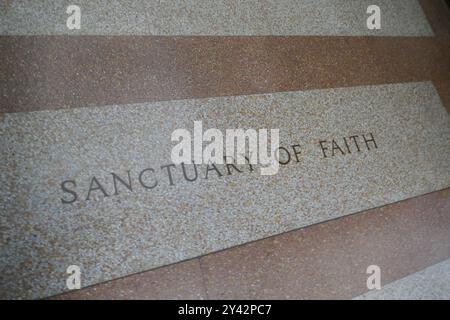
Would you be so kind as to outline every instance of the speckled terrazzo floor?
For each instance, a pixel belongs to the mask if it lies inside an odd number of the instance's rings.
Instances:
[[[73,264],[82,266],[84,283],[88,285],[190,258],[327,220],[449,187],[450,181],[450,130],[450,122],[433,85],[428,82],[414,83],[188,100],[182,100],[144,104],[6,114],[0,127],[2,149],[9,151],[1,158],[5,169],[1,174],[5,235],[8,240],[1,257],[4,262],[4,292],[21,292],[22,287],[29,284],[38,292],[54,293],[65,289],[64,269]],[[171,132],[178,128],[188,128],[199,119],[205,128],[248,128],[256,124],[263,128],[280,128],[280,143],[284,148],[283,161],[287,162],[275,176],[260,176],[258,167],[240,166],[232,173],[220,165],[212,172],[199,164],[195,183],[184,179],[180,166],[173,165],[169,175]],[[128,171],[133,191],[113,187],[111,171],[123,179]],[[16,274],[24,274],[23,264],[32,265],[33,275],[17,281]],[[88,191],[94,182],[105,190]],[[188,170],[191,177],[194,170],[191,165]]]
[[[9,151],[2,157],[3,194],[2,227],[2,298],[46,297],[65,290],[65,265],[74,259],[88,267],[83,279],[84,286],[187,259],[193,259],[55,297],[62,298],[351,298],[367,291],[365,266],[376,263],[383,267],[386,284],[450,257],[448,189],[430,193],[448,186],[448,115],[443,107],[450,108],[448,19],[437,1],[421,1],[428,23],[416,1],[403,19],[420,23],[387,28],[377,37],[361,37],[352,21],[346,28],[329,29],[323,24],[283,32],[250,25],[249,29],[236,25],[236,29],[209,29],[208,35],[263,35],[267,32],[300,37],[136,37],[132,34],[149,34],[149,29],[121,29],[118,34],[105,29],[101,22],[92,20],[82,36],[0,37],[2,68],[10,76],[1,78],[2,149]],[[286,132],[283,140],[288,146],[295,143],[296,132],[311,131],[311,137],[305,136],[303,165],[316,167],[313,135],[327,133],[330,137],[348,130],[378,129],[385,147],[351,160],[338,159],[340,171],[333,167],[302,182],[327,181],[342,187],[327,191],[326,182],[317,192],[334,196],[307,202],[313,194],[293,182],[297,169],[286,165],[282,178],[267,185],[284,181],[283,186],[266,190],[274,196],[267,204],[262,200],[232,203],[239,191],[231,193],[229,188],[242,189],[242,176],[226,181],[227,190],[218,191],[215,182],[199,188],[211,196],[195,208],[190,215],[193,191],[178,182],[173,192],[164,187],[145,201],[139,192],[112,200],[105,208],[102,198],[94,197],[95,204],[81,201],[70,211],[53,205],[60,198],[56,191],[59,179],[69,173],[79,181],[95,172],[138,168],[140,159],[164,162],[165,130],[169,133],[174,123],[185,124],[197,117],[215,126],[246,125],[278,125]],[[51,22],[30,30],[20,26],[17,6],[12,2],[1,25],[6,34],[62,34]],[[182,24],[166,27],[160,22],[151,33],[175,35],[179,29],[189,35],[197,35],[204,26],[187,29]],[[279,235],[283,232],[381,205],[385,206]],[[355,15],[355,7],[335,6],[329,12]],[[272,237],[198,258],[194,257],[268,236]],[[172,226],[182,210],[185,219],[175,230]],[[117,25],[129,23],[123,14],[115,14]],[[272,205],[280,213],[264,215]],[[124,34],[115,38],[91,35]],[[228,203],[219,210],[210,204]],[[345,176],[344,165],[354,166]],[[247,210],[237,206],[248,202]],[[23,274],[19,282],[13,274]],[[253,211],[254,218],[244,218]],[[154,137],[149,146],[147,136]]]
[[[363,300],[439,300],[450,300],[450,260],[446,260],[442,262],[403,278],[388,284],[380,290],[376,290],[357,297],[354,299]]]
[[[450,209],[450,188],[382,207],[283,234],[198,258],[130,276],[54,297],[54,299],[254,299],[349,299],[366,292],[367,266],[375,263],[382,268],[382,286],[446,259],[450,251],[450,219],[448,213]]]
[[[179,1],[109,0],[107,6],[100,0],[80,0],[75,3],[83,9],[83,29],[68,31],[65,24],[67,1],[43,0],[39,2],[16,0],[5,11],[4,17],[0,22],[0,33],[11,35],[42,35],[65,34],[114,35],[149,35],[182,36],[191,35],[202,36],[209,35],[228,36],[247,35],[256,36],[279,35],[286,36],[290,35],[353,36],[361,35],[372,36],[374,32],[365,27],[367,7],[373,3],[369,0],[350,1],[344,0],[285,0],[281,1],[269,0],[261,1],[253,0],[241,1],[215,0],[213,5],[209,0]],[[383,8],[383,27],[375,34],[381,36],[432,36],[432,31],[417,0],[378,0],[377,5]]]

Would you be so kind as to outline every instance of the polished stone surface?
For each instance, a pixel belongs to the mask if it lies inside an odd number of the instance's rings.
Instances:
[[[191,299],[194,294],[207,299],[350,299],[367,291],[366,282],[368,276],[366,272],[367,266],[377,263],[382,269],[382,286],[409,275],[450,257],[450,188],[413,198],[363,212],[343,217],[199,257],[194,259],[85,288],[58,295],[53,299]]]
[[[434,32],[435,37],[272,37],[183,37],[123,36],[119,37],[81,36],[75,31],[67,33],[78,37],[52,36],[0,36],[0,112],[12,112],[97,106],[135,103],[167,100],[342,87],[431,80],[438,91],[442,102],[450,112],[449,51],[450,20],[448,8],[442,0],[421,0],[420,4]],[[108,298],[247,298],[350,298],[365,292],[366,266],[375,263],[383,267],[383,285],[411,274],[450,257],[450,206],[449,188],[385,206],[332,220],[197,258],[103,283],[55,297],[59,299]],[[16,285],[31,297],[33,277],[42,277],[51,266],[43,257],[39,263],[35,261],[49,252],[53,262],[60,258],[53,245],[45,253],[42,248],[23,253],[22,273],[15,275],[26,279]],[[18,1],[6,0],[0,2],[0,25],[18,13]],[[32,24],[21,29],[39,33],[48,27],[49,21],[40,21],[34,10],[27,17]],[[134,8],[128,7],[110,20],[110,31],[116,31]],[[24,242],[37,236],[42,228],[31,222],[28,236],[17,237]],[[126,34],[140,34],[134,29],[141,19],[127,21]],[[32,296],[47,296],[49,291],[42,283],[49,280],[44,279]],[[59,28],[64,35],[65,14],[55,18],[55,30]],[[57,2],[40,2],[42,15]],[[2,244],[12,242],[3,229],[4,219],[0,231]],[[62,283],[66,276],[62,267],[55,278]],[[104,24],[101,12],[97,12],[96,26]],[[409,26],[395,26],[397,31],[411,30]],[[311,30],[316,32],[328,27],[325,23]],[[417,287],[426,287],[426,281],[416,281]],[[259,26],[271,27],[265,20]],[[29,2],[31,10],[38,3]],[[87,241],[81,249],[90,248]],[[0,113],[0,122],[7,115]],[[432,281],[439,290],[439,281]],[[26,14],[27,8],[22,8],[21,14]],[[289,25],[283,25],[290,30],[296,30]],[[89,219],[98,225],[99,219]],[[1,274],[0,283],[7,279]],[[69,242],[61,236],[61,243]],[[443,297],[442,292],[432,298]]]
[[[185,37],[119,36],[115,37],[87,36],[68,37],[62,36],[24,37],[6,36],[0,38],[0,80],[0,112],[13,112],[123,104],[171,100],[330,88],[405,82],[438,81],[448,78],[450,67],[450,40],[435,37]]]
[[[245,96],[173,101],[135,105],[5,114],[2,120],[2,149],[7,151],[2,155],[2,207],[5,250],[1,253],[4,297],[37,297],[65,291],[65,268],[74,263],[82,267],[84,286],[182,260],[330,219],[448,187],[450,179],[449,158],[450,151],[448,115],[430,82]],[[274,177],[264,177],[243,167],[243,172],[227,175],[222,167],[222,177],[213,172],[208,179],[200,178],[193,183],[184,181],[179,167],[174,169],[174,186],[161,166],[170,163],[170,133],[177,128],[192,128],[192,120],[202,120],[205,128],[280,128],[282,146],[301,145],[302,154],[298,163],[293,159]],[[343,136],[367,134],[370,131],[376,137],[378,148],[362,149],[345,155],[323,158],[318,141],[336,139],[341,145]],[[150,166],[155,168],[159,184],[155,189],[146,190],[136,185],[133,193],[121,188],[118,195],[112,195],[111,171],[125,178],[127,169],[135,179],[139,171]],[[73,204],[63,204],[60,198],[70,196],[61,192],[60,182],[75,179],[80,199]],[[84,201],[91,177],[96,176],[110,195],[105,198],[98,189],[90,200]]]
[[[450,260],[446,260],[435,265],[429,267],[388,284],[382,287],[381,290],[373,290],[355,298],[355,300],[450,300]]]
[[[380,30],[369,30],[366,25],[368,6],[374,4],[371,0],[352,1],[344,0],[294,0],[236,1],[220,0],[170,1],[120,0],[109,1],[105,6],[103,1],[81,0],[74,3],[81,7],[81,30],[69,30],[66,26],[66,8],[70,3],[59,0],[33,1],[13,0],[3,7],[0,23],[0,34],[17,35],[40,35],[63,34],[76,35],[80,34],[89,35],[226,35],[296,35],[355,36],[359,35],[372,36],[431,36],[433,33],[417,0],[379,0],[375,3],[381,8],[382,25]]]
[[[63,294],[52,297],[50,299],[60,300],[75,299],[92,299],[96,300],[101,299],[141,299],[145,300],[160,299],[184,299],[195,300],[208,298],[205,286],[203,274],[198,259],[193,259],[187,261],[140,273],[107,282],[80,290],[76,290]]]
[[[430,194],[333,220],[227,250],[200,258],[208,288],[208,294],[211,299],[348,299],[367,291],[366,282],[368,276],[365,271],[369,265],[375,264],[381,266],[383,285],[450,257],[450,197],[450,189],[442,191]]]

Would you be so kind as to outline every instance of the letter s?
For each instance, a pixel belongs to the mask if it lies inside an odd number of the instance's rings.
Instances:
[[[68,183],[73,184],[74,187],[76,187],[76,182],[73,180],[66,180],[61,183],[61,187],[64,192],[74,195],[73,196],[71,200],[66,200],[63,198],[61,198],[62,203],[65,204],[69,204],[74,203],[77,199],[78,197],[76,192],[72,190],[67,189],[66,184]]]

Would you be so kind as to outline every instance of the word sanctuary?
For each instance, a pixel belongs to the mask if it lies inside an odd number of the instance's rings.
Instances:
[[[133,173],[129,170],[124,174],[120,175],[112,172],[107,180],[98,178],[94,176],[82,183],[73,179],[69,179],[62,182],[60,186],[63,193],[61,200],[63,204],[72,204],[81,200],[87,201],[94,200],[98,200],[104,197],[116,196],[123,192],[134,192],[138,189],[150,190],[162,185],[174,186],[181,181],[194,182],[200,179],[209,179],[213,177],[219,178],[229,175],[255,172],[256,165],[250,162],[248,157],[243,157],[247,160],[245,165],[239,165],[235,163],[226,163],[222,165],[211,163],[204,165],[198,165],[193,163],[176,165],[173,163],[166,164],[158,167],[148,167]],[[323,158],[328,158],[377,149],[378,146],[372,133],[366,135],[355,135],[338,139],[326,140],[319,140],[317,145],[321,150]],[[287,147],[282,146],[278,147],[276,159],[282,167],[291,163],[299,163],[301,160],[301,147],[298,143]]]

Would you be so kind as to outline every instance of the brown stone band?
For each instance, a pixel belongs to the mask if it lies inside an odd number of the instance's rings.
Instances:
[[[197,299],[201,298],[220,299],[343,299],[354,297],[366,291],[367,266],[375,264],[381,267],[383,285],[446,259],[450,257],[450,189],[441,191],[315,225],[176,264],[137,274],[53,297],[55,299]]]
[[[0,36],[0,86],[2,91],[0,98],[0,112],[15,112],[74,107],[80,107],[192,98],[329,88],[416,81],[448,79],[450,67],[450,41],[435,37],[216,37],[89,36]]]
[[[120,36],[109,37],[99,36],[0,36],[0,112],[14,112],[114,104],[124,104],[150,101],[301,90],[415,81],[450,79],[450,12],[443,0],[420,0],[422,7],[436,36],[423,38],[404,37],[184,37]]]
[[[450,20],[449,18],[450,14],[450,10],[447,4],[445,3],[448,0],[419,0],[422,8],[436,36],[441,37],[446,37],[450,36]]]

